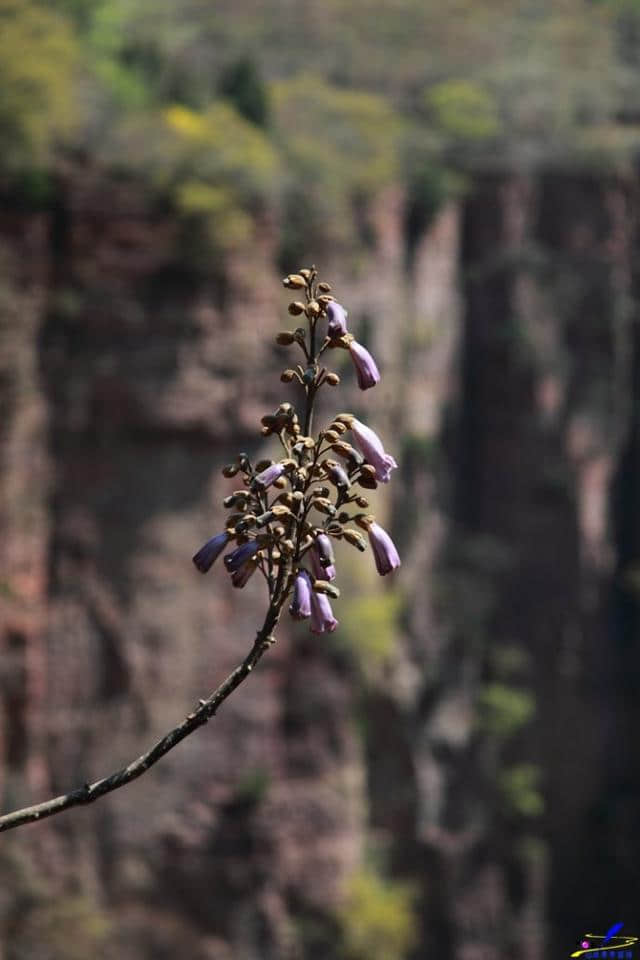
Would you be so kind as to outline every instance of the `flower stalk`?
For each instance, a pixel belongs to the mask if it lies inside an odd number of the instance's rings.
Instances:
[[[287,365],[280,378],[283,383],[295,383],[304,390],[304,410],[299,412],[288,400],[261,418],[261,433],[263,437],[277,436],[285,456],[280,461],[264,460],[253,465],[244,452],[222,470],[224,476],[243,483],[223,501],[230,510],[224,532],[210,539],[194,557],[194,563],[204,574],[227,545],[236,544],[223,558],[234,587],[243,588],[255,570],[260,570],[267,584],[272,618],[276,622],[286,601],[290,598],[289,612],[294,619],[309,619],[313,633],[333,632],[338,626],[328,598],[339,596],[333,541],[341,540],[363,552],[368,544],[364,536],[348,524],[355,521],[367,532],[378,574],[385,575],[400,566],[400,558],[392,540],[370,514],[350,513],[348,508],[368,509],[368,500],[361,493],[388,482],[396,463],[373,430],[350,413],[340,413],[314,437],[312,433],[315,402],[321,388],[337,386],[341,379],[321,360],[327,348],[347,350],[352,358],[360,390],[368,390],[381,380],[374,357],[347,330],[347,310],[332,297],[330,284],[319,280],[315,266],[287,276],[282,283],[299,297],[288,305],[289,315],[305,320],[306,325],[277,333],[276,344],[283,348],[301,350],[301,363]]]

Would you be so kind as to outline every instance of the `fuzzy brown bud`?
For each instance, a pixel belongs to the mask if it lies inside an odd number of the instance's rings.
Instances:
[[[364,552],[366,549],[366,543],[362,535],[358,531],[348,528],[343,531],[343,538],[350,544],[356,547],[360,552]]]
[[[364,474],[359,476],[356,481],[360,486],[366,489],[372,490],[377,489],[378,484],[375,478],[368,474]]]
[[[329,516],[335,515],[336,509],[329,499],[324,497],[319,497],[314,499],[313,506],[321,512]]]
[[[305,308],[305,304],[299,301],[294,301],[289,304],[288,309],[289,314],[295,316],[304,313]]]
[[[323,293],[328,293],[331,291],[331,287],[328,283],[323,281],[323,282],[318,283],[318,290]]]
[[[338,587],[328,581],[319,579],[313,581],[313,590],[317,593],[325,594],[335,599],[339,598],[340,594]]]
[[[309,268],[304,268],[299,271],[300,275],[306,280],[310,280],[313,274],[312,270],[308,269]]]
[[[360,515],[355,517],[354,516],[354,520],[363,530],[367,531],[370,525],[375,521],[375,517],[372,515]]]
[[[306,282],[303,276],[299,274],[291,274],[283,279],[283,285],[290,289],[302,289],[306,287]]]
[[[336,373],[332,372],[328,372],[325,376],[325,382],[331,386],[335,386],[339,385],[340,381],[340,377]]]
[[[275,340],[276,344],[283,346],[288,346],[295,342],[296,338],[292,332],[288,331],[282,331],[277,334]]]
[[[363,509],[367,509],[369,507],[369,503],[367,499],[362,496],[358,496],[355,500],[356,505]]]
[[[336,444],[339,440],[339,435],[335,432],[331,430],[326,430],[323,435],[323,439],[331,444]]]
[[[295,370],[290,369],[285,369],[282,373],[280,377],[281,382],[288,383],[292,381],[296,376]]]
[[[230,478],[234,477],[238,473],[239,467],[234,464],[229,464],[222,469],[222,473],[224,477]]]
[[[305,309],[305,314],[310,318],[316,318],[320,315],[321,311],[321,307],[317,300],[311,300],[307,305]]]

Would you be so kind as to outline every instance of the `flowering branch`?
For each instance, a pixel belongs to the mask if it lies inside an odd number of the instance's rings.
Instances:
[[[369,352],[347,331],[347,312],[330,294],[330,285],[318,281],[314,266],[284,279],[285,288],[304,291],[305,302],[295,301],[288,306],[291,316],[305,315],[308,327],[280,333],[275,340],[282,346],[299,345],[306,364],[283,370],[282,382],[298,381],[305,393],[303,428],[292,403],[282,403],[273,414],[262,417],[262,436],[277,435],[286,456],[278,462],[260,461],[254,467],[245,453],[223,469],[225,478],[241,475],[243,486],[224,499],[224,507],[231,509],[224,531],[209,539],[192,559],[199,572],[206,573],[229,544],[236,544],[223,558],[233,586],[241,589],[258,569],[266,581],[270,602],[264,622],[248,655],[209,697],[138,759],[107,777],[50,800],[0,816],[0,832],[55,815],[72,807],[88,804],[138,778],[181,741],[213,717],[224,700],[242,683],[275,639],[273,635],[286,600],[291,597],[289,612],[295,620],[309,619],[313,633],[333,632],[338,625],[328,598],[339,596],[332,540],[343,540],[364,552],[367,543],[360,531],[347,525],[353,522],[368,534],[378,574],[385,575],[400,565],[400,558],[390,537],[366,511],[370,504],[354,486],[369,490],[386,481],[397,465],[373,430],[348,413],[340,413],[315,439],[311,435],[315,400],[320,387],[339,385],[339,376],[319,363],[326,349],[344,348],[350,353],[362,391],[374,386],[381,380],[378,368]],[[327,319],[325,335],[318,349],[318,323]],[[343,439],[350,430],[354,446]],[[326,456],[333,452],[340,460]]]

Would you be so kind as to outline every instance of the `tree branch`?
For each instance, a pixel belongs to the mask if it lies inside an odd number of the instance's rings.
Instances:
[[[0,832],[5,831],[58,814],[72,807],[90,804],[106,794],[122,787],[144,774],[161,758],[188,736],[214,716],[222,703],[246,678],[268,648],[275,642],[271,634],[279,619],[279,604],[272,603],[252,648],[244,660],[218,687],[206,700],[201,700],[197,709],[191,713],[177,726],[160,739],[151,749],[125,767],[104,778],[39,804],[14,811],[0,817]]]

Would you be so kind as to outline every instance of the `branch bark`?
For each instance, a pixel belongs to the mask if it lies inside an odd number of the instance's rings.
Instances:
[[[128,765],[108,776],[68,793],[38,804],[8,813],[0,817],[0,832],[7,831],[60,813],[72,807],[90,804],[105,795],[124,786],[147,772],[155,763],[216,714],[219,707],[227,698],[247,677],[265,652],[275,641],[271,634],[279,619],[279,606],[272,603],[252,648],[244,660],[217,688],[206,700],[201,700],[197,709],[188,715],[181,723],[166,734],[145,753]]]

